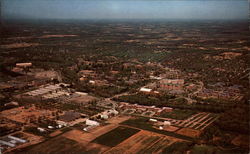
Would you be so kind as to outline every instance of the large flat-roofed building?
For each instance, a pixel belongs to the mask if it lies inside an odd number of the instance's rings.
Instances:
[[[86,125],[91,126],[99,126],[101,124],[99,122],[92,120],[87,119],[86,121]]]
[[[182,90],[184,85],[184,79],[163,79],[159,81],[159,87],[164,90]]]

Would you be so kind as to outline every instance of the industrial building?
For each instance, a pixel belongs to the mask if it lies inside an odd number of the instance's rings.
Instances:
[[[24,94],[24,95],[33,96],[41,96],[46,99],[59,97],[63,95],[69,95],[69,94],[66,90],[62,90],[65,89],[62,87],[67,87],[68,85],[69,84],[60,83],[58,84],[53,85],[49,85],[42,87],[41,87],[38,89],[25,93]]]
[[[164,90],[182,90],[184,85],[184,79],[163,79],[159,81],[159,87]]]
[[[140,87],[140,92],[144,92],[149,93],[153,90],[151,89],[142,87],[141,89]]]
[[[9,148],[13,148],[21,144],[27,143],[27,140],[23,139],[10,135],[3,137],[0,139],[0,146],[3,150]]]
[[[101,124],[99,122],[92,120],[87,119],[86,121],[86,125],[91,126],[99,126]]]

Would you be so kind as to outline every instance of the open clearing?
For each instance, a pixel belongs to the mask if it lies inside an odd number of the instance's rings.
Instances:
[[[31,108],[26,109],[23,107],[14,108],[9,110],[2,111],[1,114],[2,116],[11,120],[16,121],[21,123],[25,123],[29,121],[29,119],[34,118],[32,119],[42,116],[52,117],[52,111],[46,110],[37,109],[33,106],[34,107],[29,107]]]
[[[74,37],[78,35],[44,35],[38,38],[56,38],[69,37]]]
[[[23,42],[25,43],[15,43],[3,45],[0,46],[1,48],[8,49],[21,48],[35,46],[41,45],[38,43],[27,43]]]
[[[111,118],[106,122],[113,124],[118,124],[127,120],[131,117],[128,116],[116,116]]]
[[[61,134],[62,132],[63,131],[57,130],[53,132],[50,134],[50,137],[53,137]]]
[[[37,145],[26,148],[23,153],[38,153],[36,152],[43,153],[53,153],[57,154],[62,153],[80,153],[84,152],[89,153],[99,153],[108,149],[103,146],[95,144],[86,145],[82,144],[70,139],[60,136],[59,136],[52,139],[41,143]]]
[[[117,126],[118,125],[108,124],[110,125],[100,126],[93,129],[88,132],[86,132],[78,130],[72,130],[62,135],[63,136],[70,139],[83,143],[88,142],[90,142],[101,135],[102,135],[116,128]]]
[[[147,131],[141,130],[141,131],[137,133],[131,137],[124,141],[118,145],[112,148],[106,152],[104,153],[116,153],[120,154],[127,153],[159,153],[167,146],[177,141],[182,141],[179,139],[175,138]]]
[[[87,96],[83,96],[75,97],[68,100],[71,102],[75,102],[73,103],[85,105],[90,102],[96,100],[97,100],[97,98],[89,95],[85,95]]]
[[[113,147],[117,145],[131,136],[137,133],[138,132],[140,131],[137,129],[126,127],[120,126],[107,133],[101,136],[100,136],[93,141],[93,142],[101,144],[106,146]]]
[[[179,130],[178,129],[177,133],[185,136],[196,137],[198,137],[199,136],[201,132],[198,130],[193,129],[189,128],[183,128]]]

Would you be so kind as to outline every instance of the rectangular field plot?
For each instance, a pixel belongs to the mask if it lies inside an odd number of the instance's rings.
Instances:
[[[118,145],[112,148],[106,152],[104,152],[109,154],[114,153],[121,154],[126,153],[161,153],[164,148],[173,143],[180,140],[176,138],[170,137],[155,133],[143,130],[129,138]]]
[[[179,121],[175,123],[172,124],[179,127],[180,127],[196,129],[197,130],[202,130],[208,126],[215,121],[218,117],[218,115],[209,113],[205,113],[203,112],[201,113],[200,113],[193,115],[187,119],[182,121]]]
[[[60,136],[54,138],[41,143],[27,148],[17,152],[23,153],[21,152],[24,151],[29,154],[38,153],[45,154],[52,153],[58,154],[65,153],[101,153],[106,150],[110,148],[108,147],[93,143],[80,143],[71,139],[70,139]]]
[[[132,128],[120,126],[116,128],[107,133],[102,135],[98,137],[92,142],[107,146],[112,147],[117,145],[131,136],[135,134],[140,131],[140,130]]]
[[[132,118],[128,120],[121,123],[121,124],[126,125],[133,127],[135,127],[139,129],[145,130],[157,133],[169,136],[177,138],[184,140],[193,141],[193,137],[192,139],[191,137],[178,134],[172,131],[162,130],[160,130],[156,128],[150,123],[148,118]]]
[[[186,119],[191,116],[197,113],[196,111],[190,110],[185,110],[175,109],[171,112],[168,112],[161,115],[162,117],[174,119],[178,120],[182,120]]]

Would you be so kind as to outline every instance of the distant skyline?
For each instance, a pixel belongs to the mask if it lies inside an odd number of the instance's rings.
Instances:
[[[33,19],[223,19],[248,19],[249,9],[249,5],[247,0],[221,0],[217,1],[209,0],[2,0],[2,15],[4,19],[26,19],[24,18]]]

